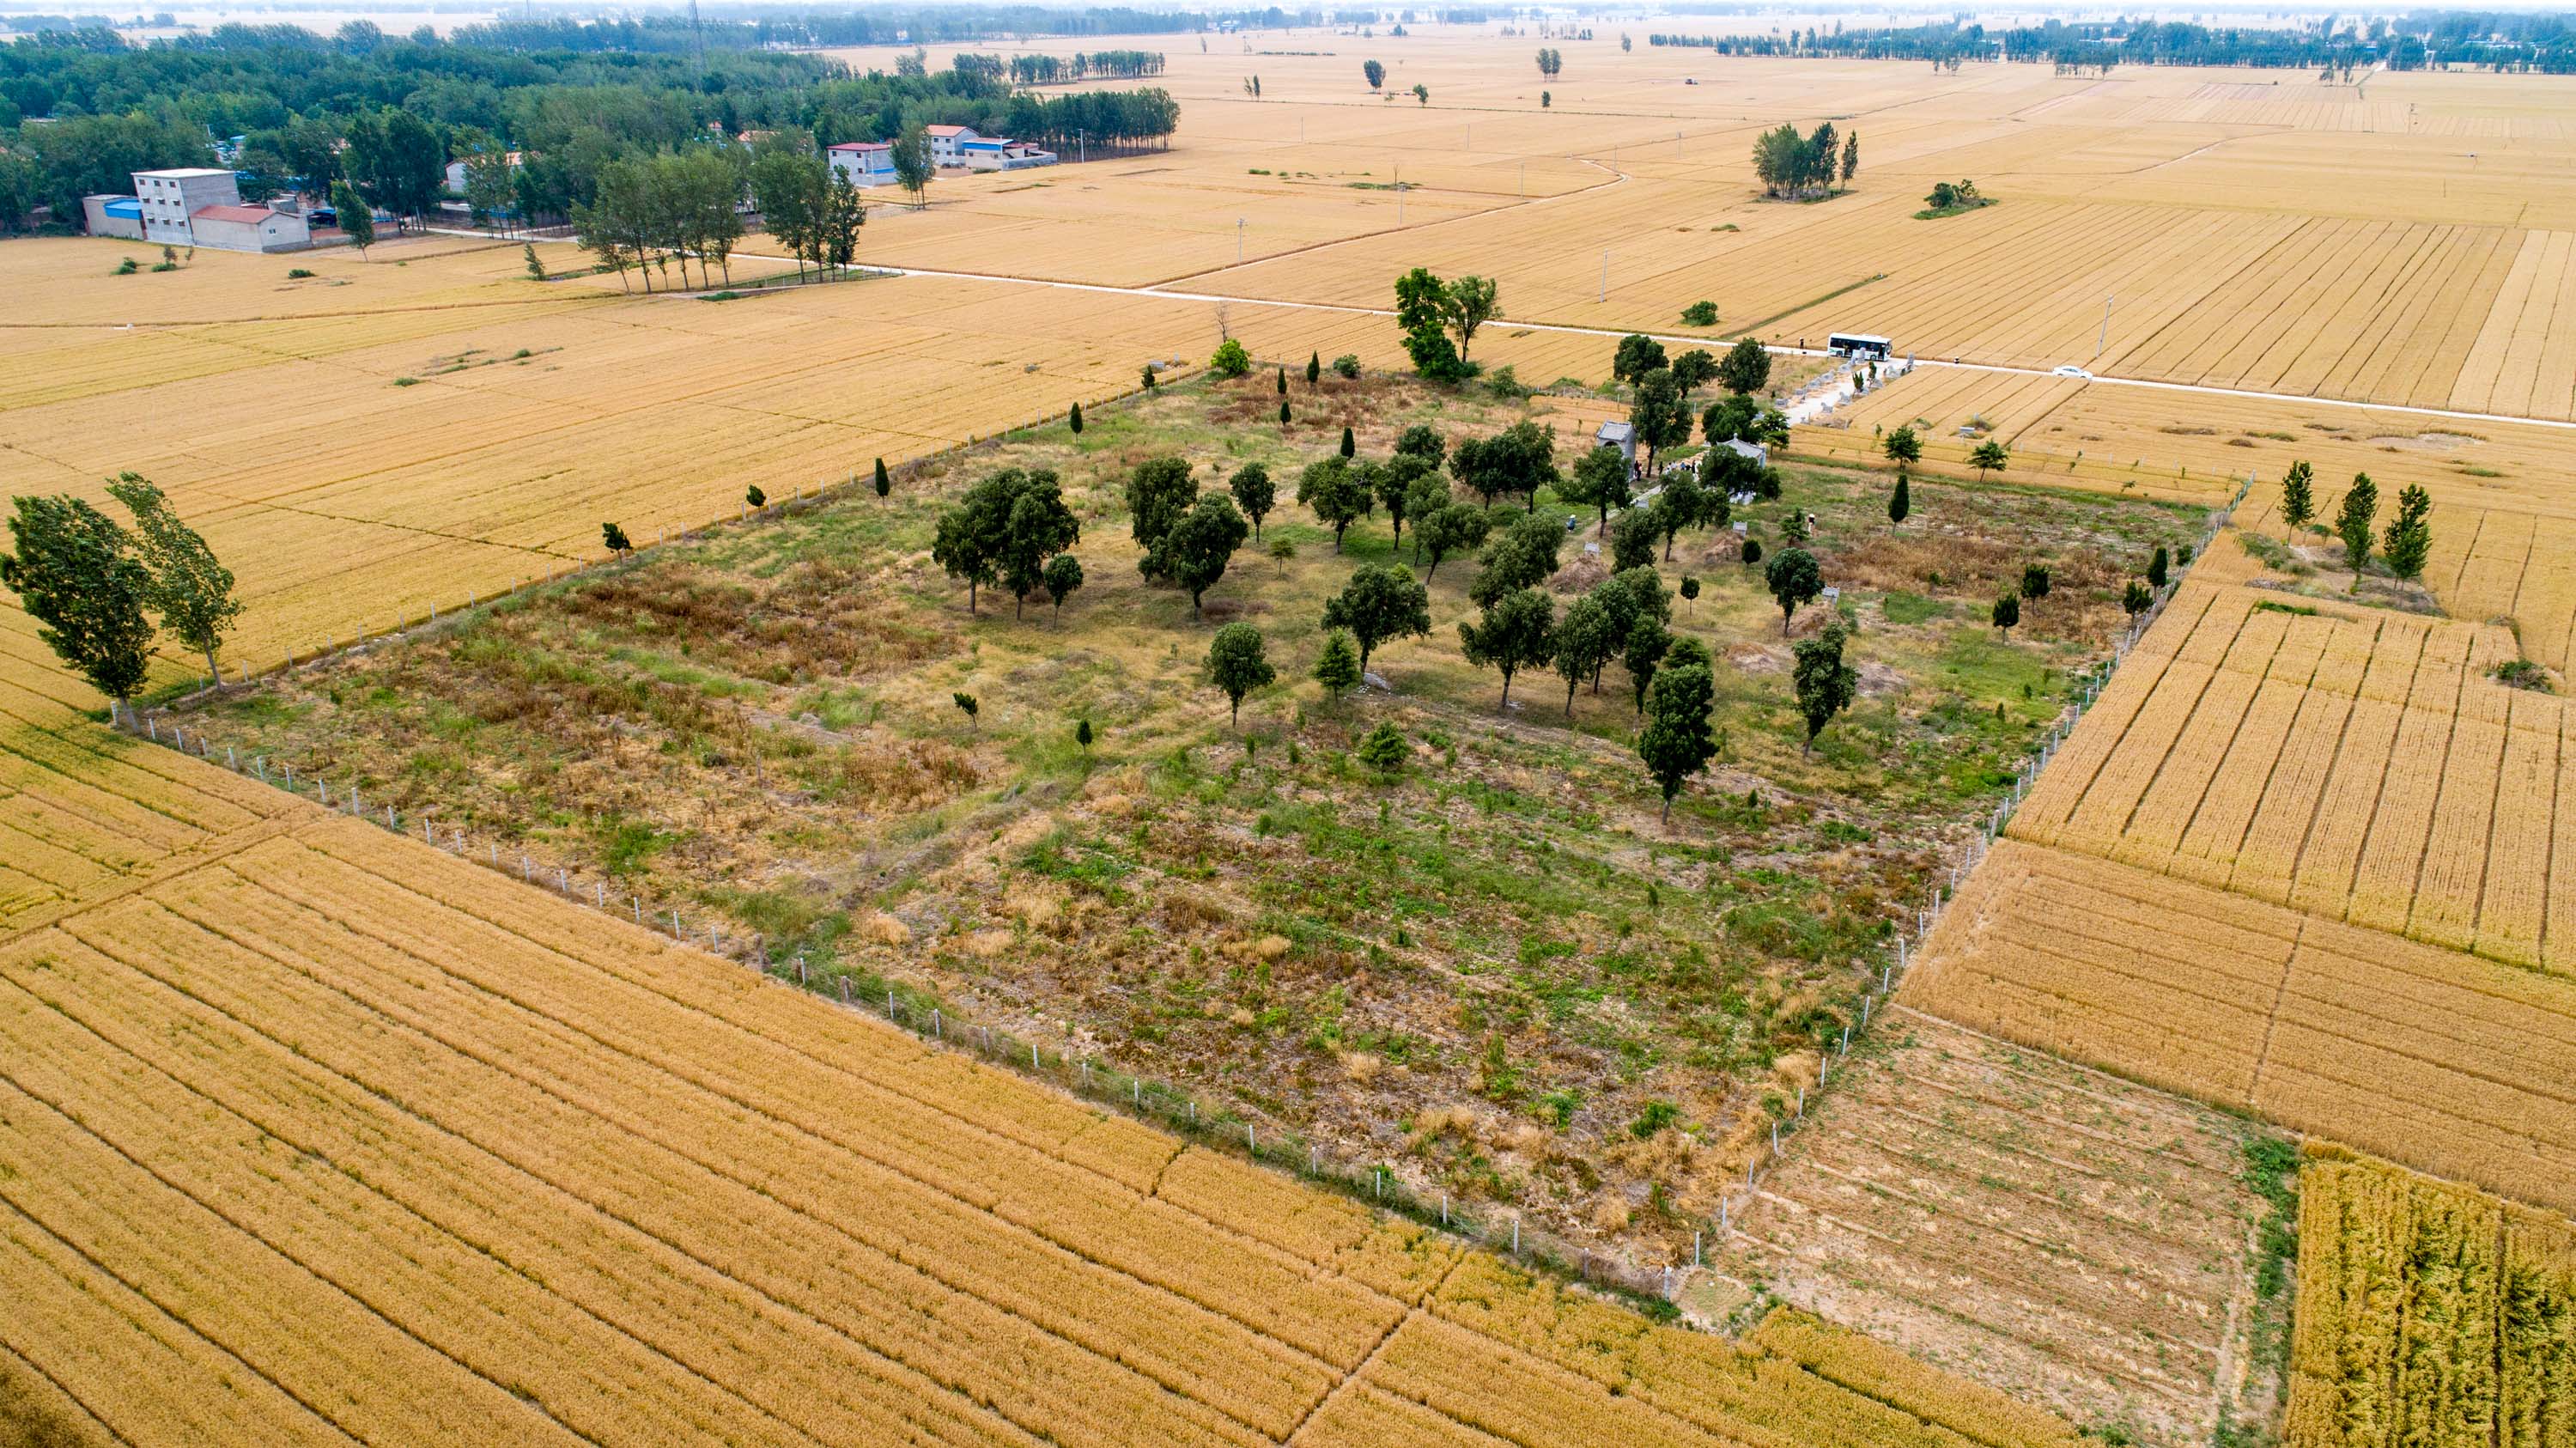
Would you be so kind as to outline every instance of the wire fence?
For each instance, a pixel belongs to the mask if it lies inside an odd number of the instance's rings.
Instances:
[[[1074,1055],[961,1015],[933,995],[838,961],[821,967],[758,932],[726,934],[720,917],[689,918],[677,904],[616,899],[609,876],[548,863],[420,811],[407,820],[393,803],[369,804],[360,783],[344,773],[336,792],[328,773],[306,773],[188,728],[166,710],[111,706],[112,725],[340,812],[425,843],[761,973],[764,978],[869,1014],[945,1047],[964,1050],[1216,1148],[1292,1173],[1305,1181],[1511,1257],[1526,1266],[1650,1303],[1669,1303],[1686,1272],[1706,1267],[1711,1231],[1722,1247],[1824,1092],[1843,1072],[1856,1040],[1863,1045],[1951,901],[1997,840],[2043,770],[2233,516],[2255,480],[2249,475],[2224,510],[2216,512],[2190,555],[2116,640],[2111,657],[2086,672],[2075,696],[2017,770],[2013,783],[1914,913],[1911,931],[1900,925],[1859,998],[1857,1013],[1824,1055],[1815,1086],[1785,1100],[1747,1162],[1742,1181],[1719,1192],[1714,1212],[1694,1221],[1689,1260],[1647,1265],[1571,1242],[1491,1203],[1471,1204],[1407,1183],[1393,1160],[1346,1157],[1306,1134],[1260,1123],[1225,1106],[1208,1108],[1188,1092],[1085,1055]],[[764,504],[762,518],[810,508],[864,481],[855,473],[847,483]],[[906,477],[1010,434],[1000,432],[906,463]],[[1044,417],[1011,432],[1055,424]],[[756,512],[745,504],[737,521],[750,522]],[[1141,386],[1112,401],[1128,400],[1148,390]],[[418,627],[441,622],[435,609]]]
[[[1871,1029],[1963,885],[2007,829],[2011,819],[2045,768],[2179,590],[2191,567],[2204,558],[2256,481],[2250,473],[2225,507],[2213,513],[2190,554],[2154,592],[2149,607],[2135,615],[2114,643],[2112,655],[2085,672],[2072,698],[2042,740],[2022,762],[2009,789],[1914,913],[1911,932],[1900,926],[1891,943],[1892,955],[1880,961],[1877,982],[1863,991],[1856,1022],[1846,1026],[1822,1060],[1814,1093],[1819,1096],[1846,1065],[1856,1037],[1865,1043]],[[1734,1233],[1739,1201],[1748,1205],[1760,1195],[1760,1179],[1783,1160],[1785,1146],[1808,1120],[1811,1093],[1802,1087],[1793,1104],[1771,1123],[1767,1143],[1759,1143],[1742,1182],[1721,1192],[1712,1223],[1723,1243]],[[1694,1242],[1694,1265],[1704,1259],[1704,1244]]]

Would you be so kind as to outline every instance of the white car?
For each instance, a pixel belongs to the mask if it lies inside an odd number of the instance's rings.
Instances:
[[[2064,364],[2053,369],[2053,376],[2088,380],[2092,380],[2092,374],[2085,368],[2071,364]]]

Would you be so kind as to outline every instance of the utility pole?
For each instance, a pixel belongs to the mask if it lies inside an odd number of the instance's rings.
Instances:
[[[2106,295],[2105,309],[2097,344],[2097,349],[2093,360],[2098,360],[2107,345],[2107,326],[2110,318],[2114,297]]]
[[[1238,265],[1243,262],[1243,245],[1245,218],[1238,216]]]
[[[1600,291],[1597,301],[1606,303],[1606,292],[1607,272],[1610,252],[1605,250],[1602,255],[1602,265]]]

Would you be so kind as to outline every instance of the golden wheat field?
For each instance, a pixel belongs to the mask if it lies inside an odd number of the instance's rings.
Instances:
[[[663,1442],[677,1432],[756,1442],[1098,1442],[1454,1441],[2033,1444],[2072,1441],[2063,1424],[1848,1335],[1809,1324],[1737,1347],[1574,1296],[1440,1238],[1077,1102],[355,820],[280,800],[278,818],[232,829],[209,857],[103,888],[1,946],[0,1272],[14,1307],[0,1322],[0,1362],[52,1387],[119,1441]],[[98,788],[167,804],[169,780],[108,769]],[[147,751],[173,774],[240,783],[179,755]]]
[[[2301,1213],[2298,1308],[2292,1346],[2293,1382],[2284,1442],[2295,1448],[2377,1448],[2381,1445],[2550,1448],[2576,1439],[2576,1223],[2338,1151],[2313,1151],[2300,1172]]]
[[[2497,683],[2491,671],[2516,654],[2506,631],[2369,608],[2268,598],[2262,590],[2190,585],[2174,604],[2178,616],[2133,654],[2010,824],[2014,836],[2504,961],[2576,976],[2576,903],[2552,867],[2554,841],[2576,830],[2576,793],[2563,699]]]
[[[1498,275],[1511,316],[1618,330],[1671,327],[1690,302],[1716,301],[1725,331],[1793,343],[1837,328],[1885,332],[1907,353],[2045,368],[2066,362],[2156,380],[2557,418],[2576,410],[2576,338],[2552,321],[2576,287],[2569,246],[2576,196],[2559,183],[2576,148],[2576,88],[2561,77],[2374,76],[2364,87],[2318,85],[2308,76],[2167,68],[2065,78],[2035,66],[1977,66],[1946,76],[1907,63],[1743,58],[1599,39],[1563,42],[1564,74],[1542,82],[1523,45],[1447,26],[1400,38],[1300,32],[1214,39],[1207,51],[1157,38],[1184,120],[1171,148],[1077,169],[939,181],[926,211],[881,207],[869,232],[874,256],[903,265],[1130,285],[1164,282],[1282,300],[1385,306],[1387,279],[1413,265]],[[1831,116],[1861,136],[1863,165],[1850,194],[1809,206],[1760,201],[1746,158],[1759,129]],[[2001,204],[1937,222],[1912,217],[1932,180],[1972,177]],[[1385,93],[1370,93],[1358,71],[1372,57],[1390,68]],[[1654,26],[1688,33],[1730,27],[1674,17]],[[854,64],[888,66],[894,52],[860,50]]]
[[[517,247],[470,248],[442,238],[373,252],[310,258],[333,288],[273,287],[285,260],[206,253],[177,273],[111,277],[116,243],[40,240],[0,248],[0,282],[44,298],[0,362],[0,492],[68,491],[103,501],[102,480],[129,468],[158,481],[239,576],[250,610],[227,662],[257,669],[412,621],[603,555],[600,524],[616,520],[638,544],[738,513],[749,485],[781,499],[1047,417],[1134,390],[1148,361],[1170,374],[1199,367],[1227,330],[1266,360],[1358,353],[1373,367],[1397,361],[1393,329],[1377,317],[929,278],[883,278],[747,295],[735,302],[622,295],[593,279],[537,284],[516,271]],[[1495,326],[1478,353],[1536,375],[1607,371],[1607,347],[1588,339]],[[29,687],[52,670],[15,607],[0,611],[0,649]],[[112,300],[167,302],[168,325],[101,326]],[[176,282],[166,300],[125,284]]]

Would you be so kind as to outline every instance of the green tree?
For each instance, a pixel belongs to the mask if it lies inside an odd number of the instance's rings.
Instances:
[[[1211,680],[1230,700],[1230,723],[1239,725],[1240,704],[1247,694],[1271,684],[1276,677],[1274,668],[1266,659],[1264,641],[1258,629],[1249,623],[1235,622],[1220,627],[1212,638],[1206,666]]]
[[[1167,536],[1196,499],[1198,489],[1188,461],[1177,456],[1166,455],[1146,459],[1134,468],[1124,491],[1131,518],[1131,536],[1141,551],[1139,569],[1148,580],[1165,580],[1173,576],[1161,548]]]
[[[361,252],[362,259],[376,237],[371,209],[347,181],[333,182],[331,193],[335,217],[341,230]]]
[[[1684,396],[1716,379],[1720,372],[1720,363],[1716,356],[1705,349],[1690,349],[1673,358],[1669,370]]]
[[[1788,632],[1797,608],[1820,597],[1824,586],[1821,570],[1815,557],[1802,548],[1790,547],[1775,556],[1766,567],[1765,579],[1768,590],[1784,612],[1784,637]]]
[[[1041,583],[1049,597],[1056,613],[1060,616],[1062,603],[1083,585],[1084,575],[1080,562],[1068,551],[1056,555],[1047,562],[1041,574]]]
[[[1487,538],[1491,522],[1490,513],[1463,501],[1448,504],[1434,511],[1417,514],[1416,553],[1427,556],[1429,565],[1424,578],[1430,578],[1445,557],[1481,546]]]
[[[1840,179],[1847,189],[1856,174],[1859,162],[1859,144],[1856,130],[1847,134],[1844,142],[1840,166]]]
[[[1346,425],[1342,430],[1338,456],[1346,460],[1353,459],[1356,455],[1355,438],[1352,428]]]
[[[2165,546],[2159,543],[2153,551],[2145,573],[2146,580],[2152,589],[2160,591],[2165,587],[2169,576],[2169,555]]]
[[[146,602],[160,617],[162,627],[183,644],[205,657],[213,683],[223,684],[217,657],[223,638],[244,610],[234,593],[235,575],[219,562],[201,535],[175,515],[161,489],[139,474],[127,470],[107,485],[109,493],[133,514],[141,561],[150,575]]]
[[[1392,450],[1396,456],[1421,458],[1433,469],[1439,469],[1445,461],[1447,448],[1445,438],[1436,428],[1428,424],[1418,423],[1407,426],[1400,434]]]
[[[1661,525],[1652,508],[1628,508],[1623,510],[1610,532],[1610,549],[1613,568],[1619,570],[1652,565],[1656,558]]]
[[[2000,441],[1990,438],[1980,442],[1972,451],[1968,460],[1979,472],[1981,482],[1989,471],[2005,469],[2009,463],[2009,451]]]
[[[1739,551],[1740,560],[1744,566],[1750,567],[1760,563],[1763,557],[1763,549],[1758,539],[1747,536],[1744,540]]]
[[[1532,420],[1524,419],[1498,433],[1460,443],[1451,451],[1450,472],[1489,506],[1496,497],[1525,494],[1534,512],[1536,491],[1559,481],[1554,461],[1554,433]]]
[[[1284,399],[1287,395],[1288,389],[1285,376],[1284,365],[1275,368],[1275,393]]]
[[[2384,532],[2383,553],[2391,570],[2398,578],[2411,580],[2420,578],[2428,557],[2431,541],[2429,526],[2430,497],[2420,486],[2409,484],[2400,490],[2398,514]]]
[[[1613,376],[1615,380],[1633,385],[1653,372],[1666,369],[1669,364],[1662,344],[1646,334],[1629,334],[1620,339],[1614,351]]]
[[[926,207],[926,188],[935,177],[935,164],[925,127],[917,123],[905,126],[891,146],[889,157],[899,183],[913,198],[916,210]]]
[[[1249,354],[1238,340],[1226,337],[1213,353],[1209,365],[1211,373],[1221,379],[1231,380],[1240,378],[1247,374],[1251,365]]]
[[[1413,525],[1415,534],[1414,555],[1417,562],[1421,562],[1424,552],[1423,528],[1433,516],[1451,506],[1453,502],[1447,477],[1437,471],[1425,470],[1410,483],[1405,500],[1404,515]]]
[[[145,680],[153,629],[145,611],[154,583],[144,564],[134,558],[126,530],[92,506],[68,495],[15,497],[9,526],[14,552],[0,555],[0,581],[17,593],[26,612],[39,623],[38,638],[71,668],[114,701],[130,700]]]
[[[1091,722],[1085,718],[1078,720],[1074,736],[1078,745],[1084,751],[1086,758],[1096,736]]]
[[[1706,407],[1701,418],[1702,434],[1708,445],[1713,449],[1726,441],[1747,439],[1759,415],[1759,408],[1749,398],[1731,393]]]
[[[992,473],[971,486],[936,522],[932,557],[949,575],[970,585],[970,614],[977,610],[980,588],[998,582],[1008,583],[1017,601],[1042,586],[1045,561],[1078,538],[1079,526],[1062,500],[1060,486],[1053,471],[1010,468]]]
[[[1301,473],[1296,501],[1316,514],[1318,519],[1334,530],[1336,553],[1340,552],[1347,528],[1368,510],[1372,501],[1369,485],[1346,457],[1333,455],[1308,465]]]
[[[2020,598],[2014,593],[2007,591],[1999,596],[1992,608],[1991,623],[2008,638],[2010,630],[2020,622]]]
[[[1740,340],[1731,347],[1722,362],[1718,381],[1729,393],[1739,396],[1748,396],[1763,389],[1769,380],[1772,366],[1771,356],[1760,342],[1748,337]]]
[[[1634,708],[1642,715],[1649,688],[1661,663],[1673,646],[1674,640],[1663,620],[1649,616],[1641,618],[1628,630],[1622,661],[1631,678]]]
[[[890,475],[882,457],[877,457],[874,466],[874,491],[881,500],[890,494]]]
[[[1656,463],[1661,449],[1688,442],[1693,422],[1680,385],[1670,368],[1651,371],[1633,387],[1630,418],[1637,440],[1647,448],[1647,470],[1650,477],[1656,476]]]
[[[2304,459],[2294,461],[2285,476],[2283,485],[2282,516],[2286,525],[2293,530],[2306,526],[2314,517],[2313,473],[2309,464]]]
[[[1393,544],[1400,549],[1404,524],[1408,518],[1420,516],[1413,511],[1413,503],[1425,478],[1437,478],[1432,466],[1418,456],[1398,453],[1386,463],[1374,469],[1371,478],[1377,499],[1389,512]],[[1434,506],[1445,506],[1447,498],[1445,484],[1432,499]]]
[[[1252,522],[1255,539],[1259,538],[1263,521],[1275,505],[1275,486],[1265,467],[1256,461],[1239,468],[1230,480],[1229,489],[1238,506]]]
[[[1418,83],[1411,90],[1420,105],[1427,106],[1429,93],[1426,84]]]
[[[1363,62],[1363,74],[1372,91],[1382,89],[1385,77],[1385,69],[1379,61],[1373,59]]]
[[[755,483],[747,486],[745,497],[746,505],[755,511],[765,509],[767,498],[764,491]]]
[[[1681,315],[1681,322],[1685,325],[1702,328],[1715,327],[1720,320],[1717,306],[1712,300],[1700,300],[1685,308]]]
[[[1402,563],[1389,566],[1365,564],[1354,571],[1341,593],[1326,601],[1321,621],[1327,630],[1346,630],[1356,641],[1362,670],[1377,647],[1397,638],[1427,636],[1431,626],[1427,590]]]
[[[1164,552],[1174,581],[1191,594],[1194,618],[1200,616],[1203,593],[1221,579],[1232,555],[1250,533],[1246,522],[1226,493],[1209,492],[1198,495],[1189,511],[1175,525],[1164,541]]]
[[[1284,432],[1292,421],[1292,413],[1291,404],[1284,398],[1278,403],[1278,421]]]
[[[1501,706],[1508,708],[1511,681],[1522,667],[1547,663],[1553,657],[1554,609],[1550,596],[1537,588],[1521,588],[1502,595],[1484,607],[1480,621],[1458,625],[1463,653],[1470,664],[1497,669],[1503,679]]]
[[[531,279],[541,281],[547,280],[547,272],[543,261],[534,250],[533,242],[523,244],[523,267]]]
[[[1309,386],[1310,392],[1316,390],[1319,385],[1322,368],[1319,351],[1310,352],[1310,359],[1305,370],[1305,379]]]
[[[2025,565],[2019,585],[2019,594],[2022,599],[2035,603],[2048,595],[2051,589],[2051,576],[2049,568],[2041,564],[2034,563]]]
[[[1398,774],[1411,757],[1411,745],[1391,721],[1380,721],[1363,739],[1355,750],[1356,756],[1374,771],[1382,775]]]
[[[1457,335],[1456,351],[1463,364],[1468,355],[1473,336],[1486,323],[1501,317],[1497,283],[1491,278],[1463,274],[1447,284],[1444,310],[1449,327]]]
[[[2374,522],[2378,499],[2377,487],[2366,473],[2358,473],[2346,494],[2337,518],[2336,532],[2345,549],[2347,565],[2355,575],[2355,588],[2372,552]]]
[[[2133,579],[2127,582],[2122,597],[2122,605],[2125,612],[2133,618],[2153,605],[2153,594],[2143,582]]]
[[[1558,552],[1565,535],[1561,527],[1551,519],[1524,515],[1488,543],[1482,553],[1480,574],[1468,591],[1471,599],[1481,607],[1491,608],[1502,595],[1543,584],[1559,567]]]
[[[1661,820],[1668,825],[1672,803],[1689,777],[1702,771],[1717,752],[1710,724],[1714,703],[1713,673],[1703,653],[1687,657],[1676,647],[1666,666],[1656,671],[1646,692],[1646,723],[1638,738],[1638,752],[1650,776],[1658,784],[1663,802]]]
[[[1001,551],[996,561],[998,575],[1014,596],[1015,618],[1022,617],[1026,598],[1043,589],[1047,562],[1070,548],[1079,538],[1080,524],[1063,500],[1057,475],[1051,470],[1039,469],[1001,474],[1005,477],[1019,475],[1004,521]]]
[[[1908,477],[1900,471],[1888,505],[1888,515],[1892,524],[1901,525],[1910,514],[1910,490]]]
[[[1155,366],[1149,362],[1143,366],[1140,379],[1142,387],[1146,390],[1156,390],[1158,386],[1158,374]]]
[[[1695,602],[1701,591],[1701,584],[1696,577],[1685,575],[1680,581],[1678,588],[1679,595],[1686,603]]]
[[[1576,688],[1587,678],[1596,679],[1602,666],[1617,656],[1620,641],[1611,614],[1601,599],[1588,595],[1573,601],[1556,627],[1554,666],[1567,683],[1566,714],[1571,719]]]
[[[1903,468],[1918,464],[1922,456],[1921,442],[1912,425],[1900,426],[1888,432],[1881,441],[1881,448],[1885,456]]]
[[[751,188],[765,228],[796,260],[801,280],[808,261],[821,262],[826,249],[825,235],[832,169],[818,156],[787,150],[771,150],[754,157],[750,172]]]
[[[1328,699],[1337,699],[1360,686],[1363,672],[1358,653],[1350,635],[1344,631],[1336,630],[1328,633],[1312,675],[1325,690]]]
[[[1558,486],[1558,497],[1575,506],[1595,506],[1599,516],[1598,533],[1606,537],[1609,531],[1608,518],[1612,509],[1626,509],[1631,497],[1631,471],[1624,454],[1616,447],[1603,446],[1592,449],[1579,459],[1567,479]]]
[[[970,719],[970,727],[979,728],[980,703],[976,696],[972,693],[961,691],[952,691],[952,703]]]
[[[1811,752],[1816,738],[1835,715],[1849,708],[1857,693],[1858,674],[1844,662],[1845,628],[1837,618],[1812,638],[1800,641],[1794,647],[1793,683],[1796,699],[1807,729],[1802,752]]]
[[[1725,521],[1732,508],[1723,497],[1711,495],[1689,471],[1679,471],[1668,479],[1649,510],[1657,532],[1663,539],[1665,561],[1670,561],[1673,545],[1678,533],[1707,521]]]
[[[631,541],[617,522],[607,522],[602,524],[603,549],[613,555],[624,556],[634,552]]]
[[[1084,429],[1084,424],[1081,410],[1078,400],[1071,405],[1068,420],[1068,424],[1071,434],[1078,438]]]

